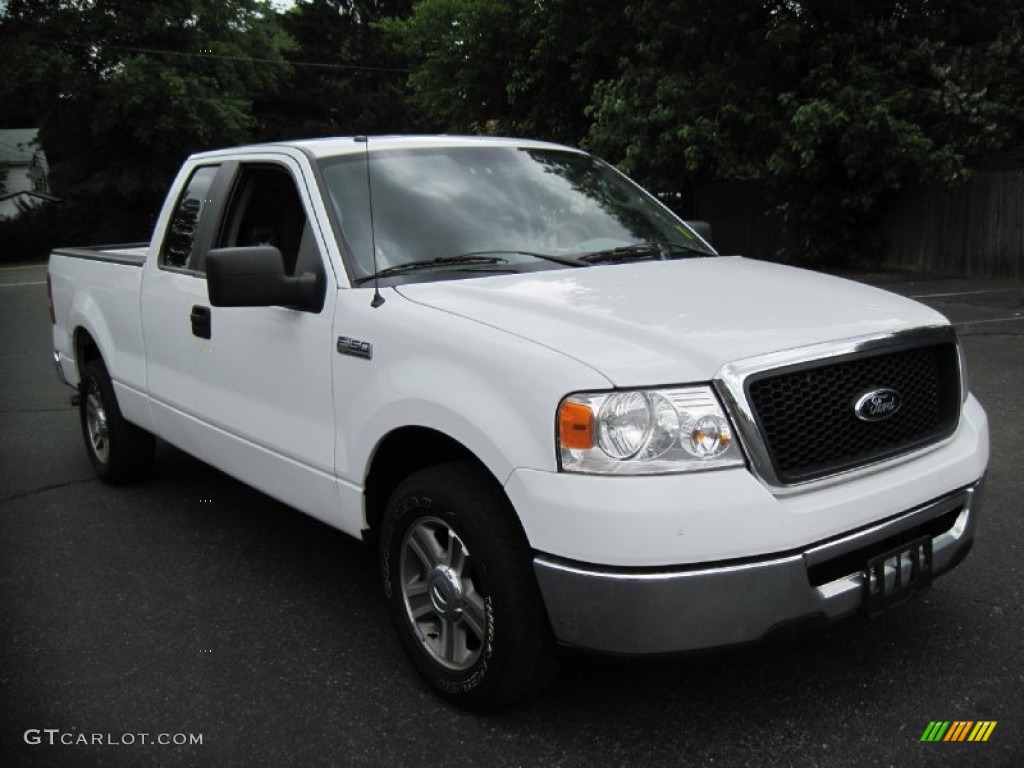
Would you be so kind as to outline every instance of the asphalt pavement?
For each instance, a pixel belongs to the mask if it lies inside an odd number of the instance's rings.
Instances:
[[[388,624],[372,559],[360,544],[162,443],[151,480],[128,488],[111,488],[95,480],[82,444],[77,415],[52,368],[43,267],[0,268],[0,709],[0,764],[14,766],[604,766],[1024,766],[1024,555],[1020,501],[1024,494],[1024,283],[868,275],[861,278],[927,302],[952,318],[963,336],[973,389],[991,416],[992,452],[986,504],[974,550],[965,563],[914,600],[874,620],[858,619],[744,649],[661,661],[617,661],[572,654],[558,683],[543,698],[515,711],[480,718],[441,703],[422,686],[405,660]],[[933,720],[997,722],[985,743],[921,742],[922,733]]]

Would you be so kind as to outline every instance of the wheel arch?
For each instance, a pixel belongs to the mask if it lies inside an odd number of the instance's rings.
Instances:
[[[473,464],[500,488],[500,483],[484,462],[460,441],[436,429],[420,426],[404,426],[391,431],[380,440],[370,459],[364,486],[364,502],[365,526],[363,539],[372,544],[376,542],[385,508],[393,490],[408,476],[421,469],[454,461],[463,461]]]
[[[74,330],[72,340],[75,365],[79,380],[81,382],[85,365],[91,360],[98,358],[106,364],[105,360],[98,344],[89,331],[83,326],[79,325]]]

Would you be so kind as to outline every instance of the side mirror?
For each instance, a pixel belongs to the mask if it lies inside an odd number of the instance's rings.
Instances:
[[[712,227],[710,222],[701,220],[689,220],[684,222],[701,237],[709,245],[713,245],[712,236]]]
[[[253,246],[212,249],[207,253],[205,262],[208,291],[211,304],[218,307],[272,306],[279,305],[302,309],[317,310],[321,303],[317,277],[313,274],[290,276],[285,273],[283,256],[274,246]]]

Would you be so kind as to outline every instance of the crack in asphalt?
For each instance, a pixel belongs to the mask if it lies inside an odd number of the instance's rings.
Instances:
[[[21,492],[5,497],[0,497],[0,504],[33,496],[52,490],[64,488],[75,485],[96,482],[100,480],[95,477],[86,478],[66,481],[45,486]]]

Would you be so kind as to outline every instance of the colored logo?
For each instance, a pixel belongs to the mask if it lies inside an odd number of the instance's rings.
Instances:
[[[988,741],[998,721],[930,721],[921,738],[921,742],[935,742],[939,741],[954,742],[961,742],[965,741],[976,742]]]
[[[874,422],[888,419],[898,411],[901,405],[901,396],[895,389],[884,388],[867,392],[860,396],[854,406],[855,415],[862,421]]]

